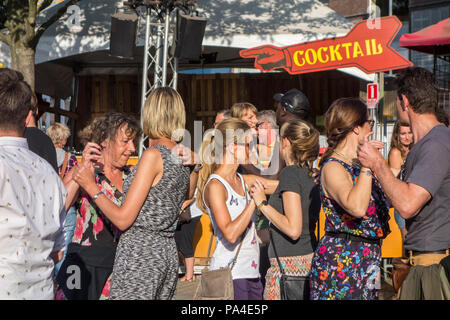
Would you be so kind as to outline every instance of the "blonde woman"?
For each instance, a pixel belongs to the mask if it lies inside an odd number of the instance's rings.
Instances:
[[[264,300],[280,300],[280,284],[281,272],[276,256],[278,256],[285,274],[292,275],[309,276],[313,254],[317,244],[314,229],[320,210],[320,196],[318,187],[314,182],[312,175],[312,166],[319,153],[318,131],[304,120],[290,120],[281,127],[281,155],[286,164],[280,174],[278,187],[267,203],[263,187],[257,180],[250,192],[255,202],[260,206],[260,210],[271,222],[270,230],[272,238],[269,248],[269,256],[271,265],[267,273]],[[309,281],[306,281],[303,295],[304,299],[309,299]]]
[[[258,122],[257,116],[258,114],[258,109],[252,104],[248,102],[240,102],[232,105],[230,109],[230,113],[231,117],[243,120],[244,121],[248,124],[254,133],[256,134],[256,125]]]
[[[231,266],[241,241],[242,245],[232,272],[235,300],[258,300],[262,299],[263,288],[260,280],[259,269],[259,245],[255,225],[255,201],[250,197],[247,186],[255,183],[256,176],[244,176],[237,173],[238,165],[248,162],[248,148],[250,140],[250,127],[246,122],[233,118],[221,122],[216,128],[205,135],[201,153],[203,167],[200,171],[198,181],[197,205],[202,210],[207,211],[210,217],[217,243],[210,265],[210,270]],[[272,193],[276,187],[277,182],[259,178],[264,186],[267,193]]]
[[[71,168],[78,164],[78,162],[75,155],[70,153],[66,152],[63,148],[67,142],[67,139],[71,136],[70,130],[66,125],[59,123],[55,123],[47,128],[46,133],[51,139],[54,145],[56,150],[57,160],[57,165],[59,170],[59,174],[62,179],[69,172]],[[64,172],[61,171],[64,167]]]
[[[110,299],[115,300],[173,299],[176,291],[178,267],[178,258],[174,235],[179,213],[189,185],[189,169],[183,166],[180,159],[174,156],[171,151],[182,137],[172,134],[179,129],[185,129],[185,110],[183,101],[176,91],[165,86],[152,91],[146,101],[143,110],[143,131],[149,138],[149,147],[142,155],[138,163],[124,182],[125,199],[120,208],[100,192],[92,177],[92,173],[84,169],[76,174],[75,179],[94,200],[96,204],[116,227],[123,231],[117,248],[111,281]]]

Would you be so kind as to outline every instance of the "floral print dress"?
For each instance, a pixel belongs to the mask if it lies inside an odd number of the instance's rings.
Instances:
[[[372,300],[378,298],[381,257],[381,244],[348,240],[325,234],[320,241],[313,257],[311,273],[311,299],[318,300],[335,299],[358,300]],[[358,218],[351,216],[332,199],[326,197],[321,182],[320,186],[321,200],[326,219],[325,224],[325,231],[333,233],[344,233],[373,240],[385,238],[390,232],[388,223],[389,219],[389,204],[377,179],[373,176],[372,192],[368,208],[364,217]],[[355,168],[336,158],[330,158],[325,163],[329,161],[337,161],[350,173],[354,184],[355,184],[360,172],[360,168]]]
[[[75,204],[77,213],[75,230],[72,242],[80,245],[84,247],[89,247],[103,252],[108,251],[112,252],[113,258],[121,232],[104,214],[96,205],[95,203],[87,194],[83,193],[80,197],[79,201]],[[97,185],[106,196],[118,206],[122,205],[123,195],[100,170],[96,169],[94,177]],[[110,274],[103,287],[101,294],[100,299],[106,299],[109,297],[110,285]],[[123,181],[128,176],[131,171],[129,166],[123,167]],[[60,289],[57,294],[56,299],[59,300],[65,298]],[[111,263],[111,272],[113,266]]]

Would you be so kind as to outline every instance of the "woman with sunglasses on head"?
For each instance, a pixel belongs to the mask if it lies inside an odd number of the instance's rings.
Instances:
[[[198,207],[209,214],[216,239],[216,247],[211,260],[209,271],[232,266],[232,274],[235,300],[261,300],[263,291],[259,271],[259,247],[258,238],[255,226],[255,212],[256,204],[249,194],[247,186],[255,182],[256,176],[240,175],[237,171],[239,165],[248,162],[250,137],[250,126],[243,120],[233,118],[222,121],[217,127],[205,135],[201,150],[202,168],[199,173],[196,199]],[[259,178],[268,194],[274,191],[279,182]],[[233,264],[236,253],[237,257]]]
[[[367,106],[360,100],[356,98],[340,98],[332,103],[325,115],[325,127],[327,134],[329,146],[321,160],[320,188],[321,200],[326,219],[325,224],[325,233],[316,249],[312,263],[311,278],[311,300],[326,299],[369,300],[378,299],[377,284],[380,280],[381,246],[381,240],[389,234],[389,205],[382,191],[379,183],[369,169],[363,167],[356,161],[358,145],[368,140],[371,133],[373,123],[369,118]],[[373,140],[372,144],[379,149],[383,148],[382,144]]]

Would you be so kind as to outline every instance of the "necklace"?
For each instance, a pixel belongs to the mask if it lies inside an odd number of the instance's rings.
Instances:
[[[336,151],[338,150],[333,150],[333,152],[342,157],[348,162],[350,163],[352,167],[361,168],[361,164],[360,164],[358,159],[353,159],[355,160],[350,159],[346,156],[340,152]]]

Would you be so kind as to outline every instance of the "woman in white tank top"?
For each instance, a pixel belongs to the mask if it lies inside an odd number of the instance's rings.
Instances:
[[[259,269],[259,244],[255,226],[255,212],[256,206],[254,200],[250,198],[247,185],[252,185],[256,178],[263,183],[268,194],[273,193],[279,181],[267,180],[259,177],[247,175],[243,176],[236,172],[240,164],[247,163],[249,151],[248,147],[251,139],[250,127],[243,121],[238,119],[228,119],[220,123],[216,129],[211,131],[205,136],[201,151],[203,167],[199,173],[197,201],[199,208],[207,211],[210,216],[216,240],[216,248],[211,261],[210,270],[231,266],[234,257],[242,240],[242,245],[232,272],[235,296],[235,300],[253,300],[262,299],[263,288],[260,280]]]

